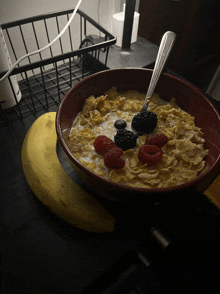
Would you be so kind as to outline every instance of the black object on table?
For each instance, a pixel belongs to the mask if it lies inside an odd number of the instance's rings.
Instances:
[[[0,177],[1,205],[1,235],[2,243],[1,258],[3,282],[5,287],[1,293],[103,293],[139,293],[161,292],[169,287],[166,272],[171,274],[172,269],[176,279],[182,275],[177,275],[177,265],[175,256],[180,256],[183,264],[183,252],[187,255],[190,248],[198,249],[194,244],[200,243],[199,248],[203,248],[204,242],[215,242],[219,241],[220,219],[219,210],[203,195],[196,192],[191,203],[177,200],[172,203],[157,203],[152,207],[129,206],[128,204],[113,201],[95,196],[100,203],[116,218],[116,232],[103,234],[94,234],[81,231],[65,223],[50,212],[43,206],[30,189],[24,176],[21,163],[21,148],[26,133],[34,120],[44,112],[35,115],[30,114],[22,120],[18,120],[1,127]],[[164,255],[159,254],[149,231],[154,226],[158,227],[180,247]],[[135,249],[141,246],[146,255],[154,255],[155,266],[147,268],[138,260]],[[82,187],[86,188],[80,179],[76,176],[58,145],[58,155],[62,164],[68,175],[74,179]],[[168,255],[169,260],[173,258],[171,270],[166,269]],[[190,257],[188,266],[197,268]],[[199,260],[194,249],[190,254]],[[185,252],[180,249],[183,244],[178,241],[184,241]],[[220,110],[219,103],[210,98]],[[209,252],[207,250],[203,252],[204,259]],[[55,105],[48,111],[56,111]],[[218,251],[212,251],[213,255],[218,255]],[[163,267],[165,274],[160,274]],[[190,276],[187,271],[184,276]],[[192,286],[189,282],[184,285]],[[119,282],[113,283],[118,278]],[[164,70],[172,74],[169,70]]]

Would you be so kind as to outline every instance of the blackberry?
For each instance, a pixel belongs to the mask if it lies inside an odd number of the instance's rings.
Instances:
[[[143,132],[147,134],[152,133],[155,128],[157,124],[157,115],[154,113],[149,111],[145,111],[137,114],[133,117],[131,126],[132,126],[133,129],[138,132]]]
[[[116,135],[114,137],[114,141],[117,146],[118,147],[123,149],[123,151],[125,151],[129,149],[132,149],[136,147],[136,141],[138,136],[136,135],[131,131],[124,129],[120,130],[118,130]]]

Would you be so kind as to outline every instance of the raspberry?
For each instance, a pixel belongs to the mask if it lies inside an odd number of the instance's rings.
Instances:
[[[163,134],[153,134],[155,135],[151,135],[146,138],[145,145],[155,145],[160,148],[164,146],[168,141],[168,138]]]
[[[133,129],[138,132],[143,132],[147,134],[152,133],[155,128],[157,124],[157,115],[154,113],[149,111],[145,111],[137,114],[133,117],[131,126],[132,126]]]
[[[114,138],[114,141],[117,146],[117,147],[121,148],[125,151],[129,149],[132,149],[136,147],[136,141],[138,136],[136,135],[132,132],[128,130],[124,129],[122,130],[118,130],[117,133]]]
[[[104,154],[109,150],[114,147],[116,147],[115,143],[110,139],[106,136],[98,136],[95,140],[93,144],[95,149],[98,154],[102,155]]]
[[[115,147],[107,151],[103,156],[104,162],[106,166],[107,167],[113,169],[122,169],[125,165],[125,161],[119,157],[122,155],[123,155],[123,150],[121,148]]]
[[[150,166],[152,166],[157,164],[160,162],[163,152],[161,149],[154,145],[145,145],[140,148],[138,156],[139,160],[144,164],[146,164],[146,163]]]

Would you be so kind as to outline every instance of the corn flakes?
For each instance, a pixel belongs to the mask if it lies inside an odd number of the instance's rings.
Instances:
[[[145,93],[140,93],[136,91],[128,91],[124,93],[119,93],[115,87],[114,87],[98,98],[92,96],[86,99],[82,112],[77,117],[73,123],[69,139],[71,150],[77,159],[81,161],[84,165],[99,175],[117,183],[121,183],[132,186],[150,189],[171,187],[185,183],[195,178],[199,172],[203,171],[205,167],[205,158],[208,153],[204,146],[205,141],[203,137],[203,133],[200,128],[196,126],[194,117],[184,111],[177,106],[173,97],[169,103],[160,99],[157,94],[153,94],[148,110],[157,114],[158,121],[157,126],[153,133],[163,134],[168,137],[168,141],[166,145],[162,147],[163,153],[160,163],[152,167],[141,163],[138,158],[138,153],[140,148],[145,142],[147,135],[140,136],[137,140],[136,147],[123,152],[122,158],[125,160],[125,167],[119,170],[109,169],[105,166],[102,156],[96,153],[93,146],[93,142],[98,135],[105,135],[113,140],[116,133],[114,126],[114,122],[120,118],[126,120],[128,129],[131,129],[131,122],[134,115],[141,111],[145,97]]]

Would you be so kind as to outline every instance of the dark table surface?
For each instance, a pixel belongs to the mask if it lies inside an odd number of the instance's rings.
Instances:
[[[219,211],[203,194],[195,193],[192,202],[177,199],[172,203],[156,203],[151,207],[130,206],[124,203],[112,201],[96,196],[98,201],[103,204],[116,219],[116,225],[115,232],[103,234],[87,233],[67,224],[54,215],[39,202],[29,187],[23,173],[21,159],[21,150],[23,141],[27,131],[36,118],[42,114],[38,112],[37,116],[29,115],[22,120],[18,120],[7,125],[1,127],[0,165],[1,223],[2,255],[1,260],[3,272],[9,284],[15,281],[30,281],[36,288],[36,293],[79,293],[94,281],[104,272],[109,269],[124,256],[133,250],[144,239],[147,248],[151,238],[149,232],[151,227],[157,226],[174,240],[215,240],[220,239],[220,218]],[[61,149],[58,144],[58,155],[62,164],[68,175],[84,188],[85,186],[76,175],[66,160]],[[51,107],[48,111],[56,111],[56,107]],[[23,293],[35,293],[32,287],[32,292],[20,292]],[[220,110],[219,104],[213,100],[216,105]]]

